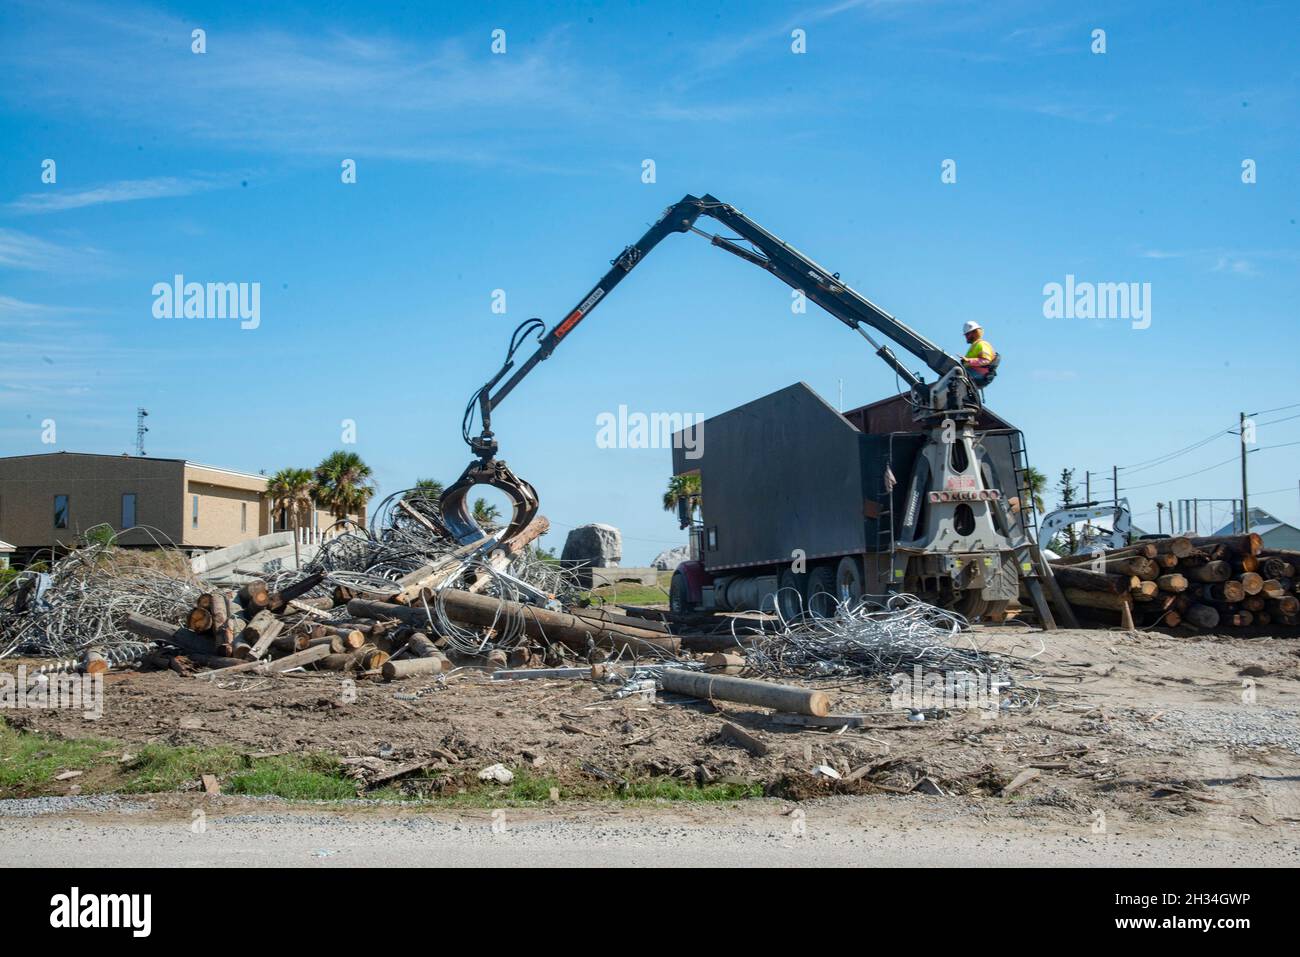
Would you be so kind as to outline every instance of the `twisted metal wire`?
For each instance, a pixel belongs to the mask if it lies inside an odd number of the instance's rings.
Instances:
[[[945,670],[959,670],[989,675],[1006,671],[1006,660],[980,650],[969,636],[967,620],[959,614],[933,606],[910,594],[897,594],[882,602],[839,602],[832,615],[822,616],[806,612],[788,620],[778,613],[770,630],[746,637],[746,669],[769,677],[838,678],[869,678],[891,675],[917,666]]]

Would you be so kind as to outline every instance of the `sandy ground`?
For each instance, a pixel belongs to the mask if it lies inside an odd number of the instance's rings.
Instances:
[[[497,761],[559,777],[672,775],[702,781],[759,781],[778,797],[810,799],[772,811],[770,801],[688,812],[722,816],[687,827],[667,845],[704,858],[722,852],[776,863],[788,837],[790,808],[801,809],[810,832],[823,806],[836,809],[819,846],[829,855],[897,852],[970,863],[1008,851],[1028,862],[1050,863],[1058,852],[1075,861],[1223,863],[1294,863],[1300,808],[1300,639],[1178,638],[1149,633],[1065,631],[1047,635],[1019,627],[978,629],[972,637],[986,649],[1032,658],[1031,674],[1019,676],[1021,689],[1038,695],[1038,706],[990,717],[973,710],[950,710],[917,724],[893,708],[881,683],[828,689],[839,713],[870,713],[868,727],[840,729],[787,728],[759,709],[720,702],[612,700],[609,688],[584,679],[494,683],[483,673],[464,671],[445,681],[357,682],[355,700],[346,700],[337,674],[193,680],[167,672],[112,675],[107,682],[104,715],[93,723],[69,713],[25,712],[6,715],[11,723],[47,733],[207,746],[229,744],[251,753],[325,749],[367,760],[374,767],[425,759],[450,785]],[[573,818],[553,817],[537,824],[521,811],[506,812],[518,825],[510,843],[457,830],[435,814],[424,832],[395,809],[356,812],[396,821],[371,825],[447,846],[450,855],[499,854],[521,864],[528,848],[580,848],[608,824],[629,853],[679,825],[641,817],[647,812],[610,801]],[[356,826],[332,819],[294,824],[275,842],[256,818],[204,846],[224,860],[258,852],[294,860]],[[77,826],[60,836],[59,825],[42,816],[18,825],[0,815],[0,831],[34,826],[50,862],[67,853],[108,854],[122,843]],[[340,836],[338,856],[359,862],[371,854],[407,855],[392,841],[387,851],[370,851],[359,832],[355,844]],[[758,757],[718,733],[727,721],[759,738],[768,753]],[[157,844],[175,864],[192,861],[187,830]],[[816,765],[828,765],[854,781],[827,781],[811,774]],[[156,828],[157,822],[104,820],[103,827]],[[1007,796],[1002,789],[1026,770],[1037,775]],[[24,853],[6,840],[3,861]],[[908,793],[919,783],[942,794]]]
[[[279,801],[196,797],[114,801],[86,810],[76,798],[43,804],[34,817],[28,802],[0,802],[0,866],[118,867],[127,866],[498,866],[502,867],[637,866],[711,867],[904,866],[1034,867],[1073,866],[1294,867],[1300,864],[1300,844],[1279,829],[1256,826],[1231,837],[1218,829],[1182,835],[1163,827],[1117,827],[1115,833],[1095,833],[1087,823],[1044,823],[1033,816],[988,818],[959,799],[922,796],[832,798],[794,804],[770,799],[708,807],[611,807],[605,804],[525,811],[508,809],[456,814],[371,805],[345,810],[293,807]]]

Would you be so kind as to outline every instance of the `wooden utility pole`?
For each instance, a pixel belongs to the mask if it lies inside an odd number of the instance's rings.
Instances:
[[[1248,498],[1247,449],[1246,414],[1241,411],[1239,422],[1240,450],[1242,493],[1242,534],[1250,534],[1250,522]]]

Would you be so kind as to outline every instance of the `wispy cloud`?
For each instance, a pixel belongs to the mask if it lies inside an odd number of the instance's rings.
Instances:
[[[97,205],[184,196],[216,187],[215,181],[197,178],[159,177],[150,179],[124,180],[84,189],[65,189],[52,185],[42,192],[25,194],[7,205],[10,210],[21,213],[35,213],[54,212]]]
[[[0,37],[0,69],[19,80],[0,89],[15,110],[70,110],[128,130],[166,130],[169,137],[196,139],[225,149],[320,155],[429,157],[487,164],[502,156],[527,157],[534,140],[554,137],[560,119],[591,116],[615,103],[625,106],[613,81],[575,55],[562,28],[498,57],[489,53],[488,37],[444,39],[432,48],[399,37],[312,30],[293,33],[256,24],[209,33],[207,54],[196,55],[190,49],[192,23],[152,7],[73,4],[18,21]],[[180,194],[196,189],[193,181],[140,180],[113,184],[59,201],[42,192],[19,200],[28,212]]]
[[[1226,273],[1245,278],[1253,278],[1263,274],[1260,262],[1278,262],[1287,263],[1289,268],[1300,262],[1300,250],[1280,248],[1262,249],[1198,248],[1186,249],[1141,248],[1137,252],[1138,257],[1156,260],[1187,260],[1197,267],[1216,273]]]
[[[98,264],[101,253],[92,248],[63,246],[13,229],[0,228],[0,267],[43,272],[53,272],[76,269],[85,270]]]
[[[0,328],[24,328],[42,325],[49,325],[73,316],[91,311],[78,307],[57,306],[28,302],[9,296],[0,294]]]

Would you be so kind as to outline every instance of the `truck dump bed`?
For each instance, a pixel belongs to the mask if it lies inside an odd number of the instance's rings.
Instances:
[[[704,421],[688,443],[680,434],[673,444],[674,475],[698,471],[701,477],[703,529],[701,558],[707,571],[715,574],[749,567],[789,563],[799,549],[806,560],[890,550],[889,514],[899,514],[915,457],[925,440],[922,432],[891,426],[912,425],[905,394],[841,414],[802,381]],[[1007,498],[1019,494],[1013,486],[1013,453],[1020,434],[990,412],[977,425],[984,433],[984,446],[994,468],[995,484]]]

